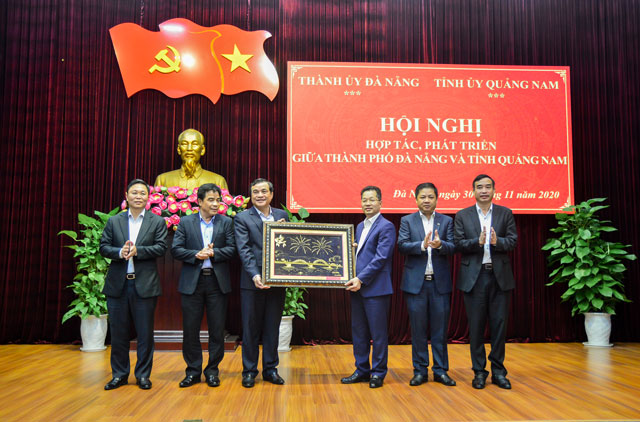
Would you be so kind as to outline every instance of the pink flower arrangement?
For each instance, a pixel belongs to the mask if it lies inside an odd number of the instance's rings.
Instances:
[[[180,217],[177,215],[175,214],[169,217],[169,220],[173,225],[177,226],[178,225],[180,221]]]
[[[222,202],[225,204],[229,205],[234,203],[234,198],[228,193],[223,193],[222,198]]]
[[[147,206],[153,213],[163,217],[169,229],[176,230],[181,217],[199,212],[197,193],[198,188],[188,189],[177,187],[171,187],[155,186],[150,188],[150,194]],[[233,217],[239,212],[243,211],[247,206],[250,198],[240,195],[232,196],[227,189],[222,189],[222,195],[219,214],[223,214]],[[126,201],[123,201],[123,209],[126,209]]]
[[[149,196],[149,202],[152,204],[157,204],[163,201],[164,197],[161,193],[154,193],[150,195]]]
[[[189,210],[191,210],[191,205],[189,201],[187,200],[183,200],[178,203],[178,205],[180,209],[180,211],[185,212]]]

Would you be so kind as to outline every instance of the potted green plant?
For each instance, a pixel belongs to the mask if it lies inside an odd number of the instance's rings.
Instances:
[[[283,352],[291,350],[290,345],[293,330],[292,325],[295,315],[305,320],[305,310],[309,308],[304,302],[304,293],[308,290],[300,287],[286,287],[285,300],[280,328],[278,351]],[[290,221],[304,223],[306,218],[311,214],[306,209],[302,208],[298,211],[297,216],[293,213],[283,204],[283,209],[287,211]]]
[[[74,251],[74,257],[76,261],[76,274],[71,282],[67,287],[72,289],[76,296],[69,306],[69,310],[62,316],[62,324],[74,316],[81,317],[81,334],[83,345],[81,350],[89,352],[107,349],[104,344],[107,331],[107,313],[106,298],[102,291],[110,259],[103,257],[99,251],[100,239],[108,218],[118,213],[118,207],[108,213],[95,211],[97,218],[90,217],[82,213],[78,213],[78,222],[83,228],[77,232],[69,230],[61,230],[57,235],[66,235],[76,243],[66,246]]]
[[[562,301],[570,301],[572,305],[572,316],[578,313],[585,314],[585,327],[589,341],[584,345],[608,346],[611,327],[610,315],[615,314],[615,305],[619,302],[631,302],[624,294],[623,274],[626,269],[623,260],[636,260],[636,256],[625,251],[630,245],[607,241],[602,237],[604,233],[617,231],[608,220],[600,220],[595,214],[609,205],[601,205],[607,198],[593,198],[575,205],[564,208],[565,213],[556,213],[558,226],[550,230],[559,236],[550,238],[542,249],[549,252],[548,263],[553,269],[548,286],[560,283],[566,283],[568,289],[561,295]]]

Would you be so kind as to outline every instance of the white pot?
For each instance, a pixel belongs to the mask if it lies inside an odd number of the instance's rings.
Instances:
[[[100,317],[90,316],[85,319],[82,319],[80,328],[82,341],[83,345],[80,350],[88,352],[102,351],[106,349],[105,340],[108,326],[107,319],[107,315],[101,315]]]
[[[585,317],[585,330],[587,335],[588,341],[582,344],[586,346],[612,347],[612,345],[609,341],[611,330],[611,315],[607,313],[584,313]]]
[[[279,331],[279,335],[278,352],[287,352],[291,350],[290,345],[292,334],[293,328],[292,326],[293,316],[283,316],[281,320]]]

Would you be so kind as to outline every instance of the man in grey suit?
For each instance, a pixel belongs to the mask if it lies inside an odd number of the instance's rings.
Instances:
[[[152,369],[154,346],[153,330],[154,326],[154,314],[158,296],[161,294],[161,285],[156,264],[156,258],[163,256],[167,248],[166,240],[167,230],[165,221],[160,217],[150,212],[145,212],[149,191],[148,185],[142,179],[135,179],[130,182],[125,193],[128,206],[128,210],[110,218],[107,222],[101,238],[100,252],[103,256],[112,260],[108,270],[103,291],[107,298],[107,304],[111,334],[111,364],[113,379],[104,386],[105,390],[111,390],[127,384],[130,370],[129,349],[130,337],[129,328],[132,320],[137,334],[137,362],[134,371],[138,386],[146,391],[151,388],[150,374]]]
[[[271,288],[262,282],[263,224],[269,221],[284,221],[289,219],[285,211],[270,207],[273,196],[273,183],[260,177],[251,183],[250,192],[253,207],[236,215],[234,227],[238,254],[242,262],[241,285],[242,347],[243,372],[242,385],[246,388],[253,388],[258,371],[259,343],[261,335],[263,344],[262,375],[264,380],[281,386],[286,381],[276,372],[279,361],[277,349],[280,323],[284,305],[285,289],[277,287]]]
[[[207,384],[211,387],[218,387],[220,383],[218,366],[224,355],[224,330],[228,299],[228,294],[231,290],[229,263],[236,251],[232,219],[218,213],[222,193],[220,187],[214,184],[208,183],[199,187],[197,192],[199,212],[182,218],[175,233],[171,251],[174,258],[183,262],[178,287],[181,297],[183,320],[183,357],[187,365],[185,378],[179,384],[180,388],[188,387],[200,382],[203,361],[200,340],[200,327],[205,307],[209,337],[208,347],[209,353],[208,363],[204,370],[204,374]]]
[[[505,207],[492,203],[495,192],[495,181],[489,176],[481,173],[473,180],[473,190],[476,201],[476,205],[460,210],[456,215],[454,229],[454,241],[457,250],[462,253],[460,270],[457,282],[458,288],[464,292],[464,301],[469,324],[470,351],[474,376],[472,386],[477,389],[484,388],[488,373],[485,369],[486,363],[486,353],[484,343],[484,332],[487,318],[491,335],[491,350],[490,355],[492,382],[502,389],[511,389],[510,381],[506,377],[507,371],[504,365],[506,333],[511,292],[515,287],[515,281],[507,252],[515,249],[517,241],[517,231],[512,211]]]
[[[449,217],[436,212],[438,190],[434,184],[428,182],[419,184],[415,191],[418,212],[402,217],[398,239],[399,252],[406,255],[401,288],[405,294],[411,326],[412,344],[412,355],[414,375],[409,384],[414,387],[427,382],[429,361],[427,332],[430,328],[433,362],[432,369],[435,381],[448,386],[456,386],[455,381],[448,376],[447,330],[449,321],[452,281],[447,256],[454,254],[453,233],[453,220]]]

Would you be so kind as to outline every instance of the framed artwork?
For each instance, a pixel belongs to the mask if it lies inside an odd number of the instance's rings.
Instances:
[[[263,232],[264,240],[263,263],[263,281],[265,285],[278,286],[325,287],[344,288],[344,284],[355,276],[355,265],[353,244],[354,240],[354,226],[349,224],[299,223],[287,222],[267,222]]]

